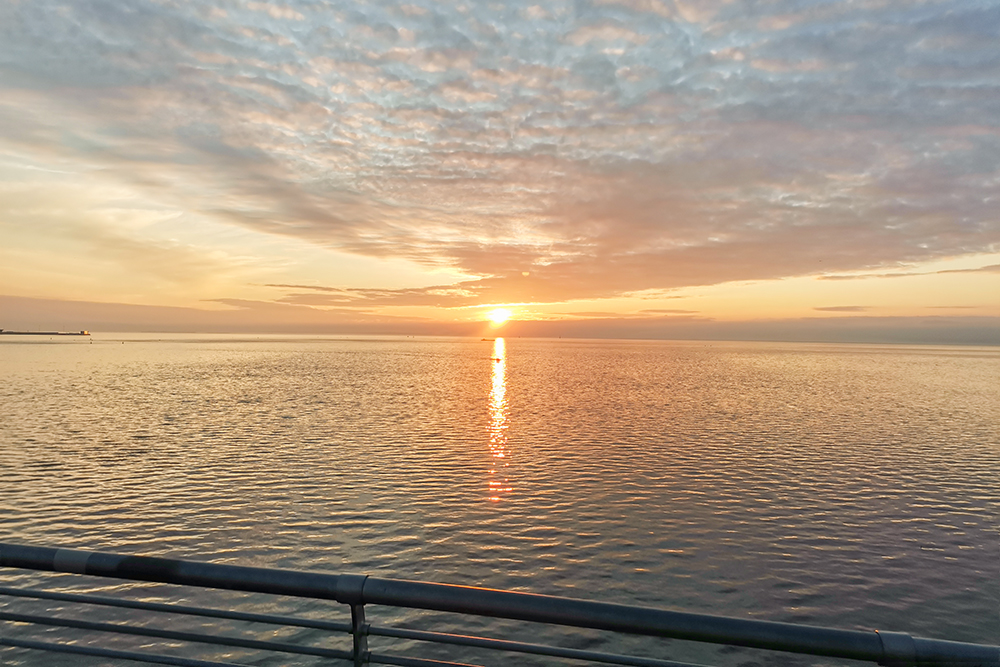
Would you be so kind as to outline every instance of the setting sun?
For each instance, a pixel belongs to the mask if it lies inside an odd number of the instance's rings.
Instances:
[[[489,312],[487,316],[493,326],[498,327],[507,322],[512,317],[512,313],[509,309],[499,308]]]

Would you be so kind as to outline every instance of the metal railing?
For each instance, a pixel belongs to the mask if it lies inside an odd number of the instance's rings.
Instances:
[[[377,653],[369,649],[369,637],[378,636],[603,663],[649,667],[697,667],[669,660],[625,655],[508,640],[374,625],[366,621],[365,605],[379,605],[446,612],[711,643],[874,662],[891,667],[928,667],[935,665],[970,667],[1000,667],[1000,647],[921,638],[897,632],[848,630],[707,615],[516,592],[346,574],[333,574],[215,564],[192,561],[0,543],[0,567],[19,568],[335,601],[350,606],[350,622],[345,622],[130,600],[112,597],[0,586],[0,595],[288,626],[349,634],[351,646],[339,649],[106,622],[0,611],[0,621],[140,636],[178,642],[193,642],[325,658],[359,665],[384,664],[418,667],[459,666],[463,663]],[[234,663],[18,638],[2,633],[0,645],[189,667],[233,667]]]

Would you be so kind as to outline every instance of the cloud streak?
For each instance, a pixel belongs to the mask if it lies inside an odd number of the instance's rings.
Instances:
[[[815,307],[813,310],[829,312],[843,312],[854,313],[869,311],[871,308],[867,306],[851,305],[844,305],[838,306]]]
[[[866,274],[830,275],[818,276],[822,280],[853,280],[877,278],[896,278],[929,275],[961,274],[978,273],[1000,273],[1000,264],[974,268],[962,269],[950,269],[928,272],[919,272],[909,271],[888,273]]]

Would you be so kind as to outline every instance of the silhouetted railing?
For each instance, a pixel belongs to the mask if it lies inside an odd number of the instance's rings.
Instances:
[[[371,604],[448,612],[806,654],[868,661],[893,667],[942,665],[968,667],[1000,667],[1000,647],[921,638],[895,632],[846,630],[680,612],[550,596],[442,584],[377,578],[363,575],[316,573],[0,543],[0,566],[172,584],[332,600],[350,606],[350,623],[130,600],[102,596],[0,587],[0,595],[315,629],[350,635],[350,648],[337,649],[113,623],[0,611],[0,621],[62,627],[335,659],[359,665],[382,664],[425,667],[462,664],[378,653],[369,650],[368,637],[380,636],[613,664],[652,667],[694,667],[679,662],[523,642],[372,625],[365,618],[365,605]],[[229,663],[10,637],[3,632],[0,645],[192,667],[218,667]]]

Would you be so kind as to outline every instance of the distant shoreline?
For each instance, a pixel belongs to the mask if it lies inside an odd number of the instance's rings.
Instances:
[[[40,336],[45,335],[54,336],[88,336],[90,335],[89,331],[83,330],[75,332],[43,331],[11,331],[0,329],[0,335],[36,335]]]

